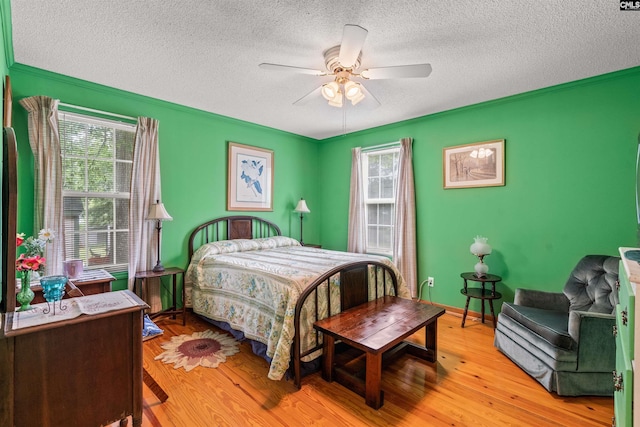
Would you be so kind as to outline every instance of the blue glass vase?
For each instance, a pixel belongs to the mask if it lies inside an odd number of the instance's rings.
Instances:
[[[40,281],[43,291],[43,295],[46,301],[50,303],[53,303],[61,300],[65,292],[65,286],[67,281],[67,277],[59,275],[60,276],[46,276],[41,278]]]

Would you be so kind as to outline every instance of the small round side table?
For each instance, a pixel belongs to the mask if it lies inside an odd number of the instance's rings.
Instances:
[[[487,274],[482,277],[477,277],[475,273],[471,272],[464,273],[461,273],[461,276],[464,280],[464,288],[460,290],[461,294],[467,297],[461,327],[464,327],[465,322],[468,311],[469,302],[471,298],[476,298],[481,300],[481,305],[482,323],[484,323],[485,311],[485,299],[489,302],[490,309],[493,317],[493,327],[496,328],[496,321],[497,321],[493,305],[493,300],[501,298],[501,294],[495,290],[496,283],[503,279],[499,276],[491,274]],[[472,281],[481,283],[481,288],[473,287],[468,287],[467,281]],[[491,290],[485,289],[485,283],[491,283]]]

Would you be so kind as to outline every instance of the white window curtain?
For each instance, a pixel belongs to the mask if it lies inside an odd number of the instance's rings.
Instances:
[[[45,275],[57,275],[63,273],[64,247],[63,207],[62,188],[62,163],[61,150],[58,129],[58,107],[59,101],[45,96],[34,96],[20,100],[20,104],[28,111],[28,129],[30,145],[34,156],[34,235],[44,228],[52,230],[55,234],[54,240],[45,247]]]
[[[398,171],[395,206],[395,230],[393,252],[393,258],[394,262],[410,288],[413,299],[417,296],[417,289],[416,228],[414,176],[412,162],[412,138],[402,138],[401,142],[398,164]]]
[[[137,122],[132,170],[130,197],[129,222],[129,244],[128,283],[129,289],[133,289],[136,272],[151,270],[155,264],[158,246],[155,222],[146,220],[151,205],[157,200],[161,200],[160,171],[158,135],[159,124],[157,120],[145,117],[140,117]],[[143,297],[153,312],[161,310],[160,286],[148,280],[145,289],[146,293]]]
[[[364,253],[366,250],[365,231],[364,191],[362,170],[361,147],[356,147],[352,149],[352,161],[350,191],[349,218],[348,231],[348,244],[347,249],[349,252]]]

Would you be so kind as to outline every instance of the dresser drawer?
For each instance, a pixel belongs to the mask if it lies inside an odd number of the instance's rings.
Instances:
[[[616,335],[624,344],[625,348],[630,350],[633,346],[634,336],[633,330],[634,332],[633,324],[630,323],[628,311],[627,313],[626,309],[627,305],[618,304],[615,309],[616,315],[616,325],[615,327],[617,331]],[[630,354],[630,351],[627,351],[627,354]]]
[[[629,350],[629,355],[633,360],[634,342],[635,301],[635,296],[621,260],[619,271],[619,289],[618,293],[619,299],[619,303],[616,309],[618,334],[622,336],[626,343]]]
[[[612,380],[614,383],[614,413],[616,426],[632,426],[633,389],[633,375],[631,361],[631,356],[626,345],[621,338],[620,333],[616,337],[616,370],[614,371]]]

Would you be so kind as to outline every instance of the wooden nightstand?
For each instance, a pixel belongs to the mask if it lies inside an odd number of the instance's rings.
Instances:
[[[460,275],[464,281],[464,288],[460,290],[461,294],[467,297],[464,313],[462,319],[461,327],[464,327],[470,301],[471,298],[476,298],[481,300],[482,307],[481,310],[481,320],[483,324],[485,321],[485,305],[484,301],[487,300],[489,304],[493,318],[493,327],[496,328],[497,319],[494,311],[493,300],[502,298],[502,295],[498,292],[496,292],[496,283],[503,279],[499,275],[487,274],[482,277],[477,277],[475,273],[467,272]],[[481,283],[481,288],[473,287],[468,287],[467,281],[472,281]],[[491,283],[491,290],[485,288],[485,283]]]
[[[99,269],[97,270],[84,270],[77,278],[69,279],[70,282],[80,289],[85,296],[100,293],[111,292],[111,282],[116,279],[104,269]]]
[[[172,319],[176,319],[176,314],[182,314],[183,320],[183,325],[186,325],[186,311],[185,300],[184,277],[184,269],[173,267],[171,268],[167,268],[161,272],[147,271],[141,272],[137,272],[135,277],[133,290],[137,295],[138,283],[140,281],[140,292],[142,293],[146,285],[147,279],[154,278],[159,278],[167,276],[172,276],[172,306],[159,312],[149,314],[149,318],[153,319],[161,315],[172,315]],[[182,275],[183,284],[182,289],[182,308],[178,310],[176,300],[177,278],[178,274]]]

